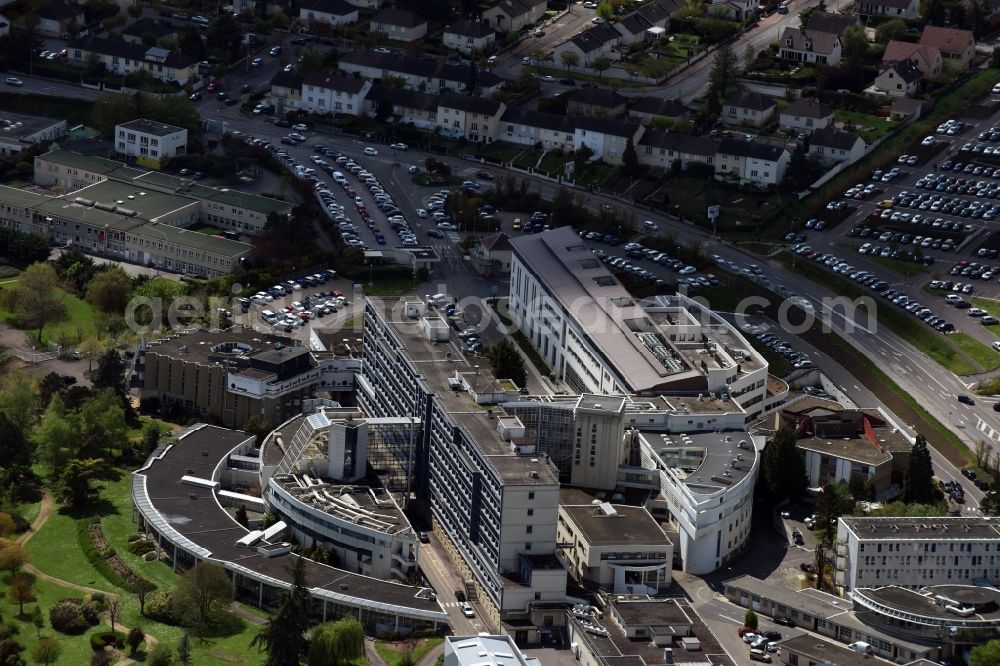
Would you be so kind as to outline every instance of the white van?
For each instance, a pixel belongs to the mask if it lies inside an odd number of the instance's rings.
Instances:
[[[961,296],[957,294],[948,294],[945,298],[946,302],[950,304],[954,304],[962,300]]]
[[[270,324],[276,323],[278,319],[277,315],[272,311],[268,310],[264,310],[261,312],[261,316],[264,321]]]

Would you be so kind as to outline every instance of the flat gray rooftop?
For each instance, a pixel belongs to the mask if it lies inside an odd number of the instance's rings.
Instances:
[[[539,484],[558,484],[558,478],[551,465],[545,462],[545,457],[515,456],[509,443],[501,438],[498,431],[496,414],[503,413],[499,407],[478,405],[466,391],[453,391],[448,382],[458,372],[489,371],[489,362],[486,358],[466,354],[458,342],[457,334],[432,312],[427,315],[431,319],[437,318],[448,332],[448,340],[434,343],[421,328],[420,319],[398,319],[388,321],[405,348],[406,354],[423,378],[429,389],[433,391],[440,406],[471,439],[508,483]]]
[[[280,581],[290,581],[290,559],[298,556],[292,554],[276,557],[265,557],[252,548],[237,548],[235,543],[249,532],[239,524],[217,503],[211,488],[182,483],[181,478],[186,475],[210,479],[215,468],[226,454],[249,437],[246,433],[213,426],[196,426],[180,437],[179,442],[137,475],[145,476],[148,497],[154,509],[178,532],[195,544],[209,551],[214,559],[227,561]],[[306,559],[306,587],[326,589],[339,594],[426,611],[442,612],[438,602],[416,596],[420,589],[347,572]]]
[[[673,626],[690,624],[692,619],[680,604],[671,599],[660,600],[646,599],[629,599],[622,602],[616,598],[609,601],[625,626]]]
[[[66,122],[63,120],[42,116],[22,114],[0,109],[0,139],[12,139],[17,140],[26,139],[54,125]]]
[[[920,541],[958,541],[981,540],[1000,541],[1000,517],[938,517],[920,518],[898,517],[845,517],[840,519],[861,539]]]
[[[842,599],[837,605],[829,601],[817,599],[805,594],[801,591],[796,591],[779,585],[773,584],[749,575],[744,575],[724,582],[725,587],[771,600],[777,603],[796,609],[820,620],[827,620],[850,610],[853,606],[848,602]]]
[[[282,344],[285,348],[297,353],[305,348],[289,347],[292,340],[273,336],[266,336],[251,329],[234,327],[225,331],[214,331],[203,329],[150,341],[146,352],[183,360],[187,362],[208,364],[220,362],[228,358],[235,361],[240,356],[253,356],[262,352],[273,351],[275,343]],[[235,343],[248,346],[249,350],[237,348],[230,352],[218,349],[227,343]]]
[[[160,137],[169,135],[184,131],[184,128],[173,126],[147,119],[138,119],[118,125],[121,128]]]
[[[600,505],[589,504],[579,505],[562,505],[561,509],[568,514],[583,533],[590,546],[600,546],[621,545],[624,549],[631,545],[655,546],[660,545],[666,548],[671,542],[658,523],[643,507],[629,506],[618,504],[613,505],[614,515],[605,514]]]
[[[706,432],[667,434],[642,433],[642,435],[659,454],[661,459],[678,474],[689,487],[713,492],[736,484],[747,476],[757,454],[749,435],[742,431]],[[741,441],[747,443],[745,449],[738,446]],[[680,450],[684,450],[691,455],[680,455]]]
[[[972,586],[943,585],[926,588],[927,594],[897,586],[887,586],[879,588],[865,588],[857,591],[862,595],[891,608],[901,611],[944,621],[962,619],[960,616],[948,611],[945,605],[939,605],[935,599],[938,595],[965,606],[974,606],[982,611],[965,619],[1000,619],[1000,591]]]
[[[888,665],[893,663],[880,658],[854,651],[845,645],[835,643],[825,640],[814,635],[805,634],[780,641],[779,645],[790,653],[808,658],[808,663],[823,663],[836,664],[836,666],[873,666],[877,664],[884,664]]]

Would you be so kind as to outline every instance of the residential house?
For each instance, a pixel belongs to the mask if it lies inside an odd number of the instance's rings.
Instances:
[[[724,123],[738,125],[747,125],[755,127],[761,127],[769,121],[775,112],[776,105],[773,99],[759,93],[742,90],[732,94],[724,100],[721,119]]]
[[[753,0],[712,0],[708,8],[707,13],[711,16],[717,14],[738,20],[743,20],[752,14],[756,9],[758,3]]]
[[[91,36],[70,41],[67,45],[69,63],[83,67],[89,67],[92,58],[103,65],[110,72],[121,75],[125,75],[145,70],[154,78],[163,82],[173,82],[183,86],[196,77],[197,69],[197,61],[179,51],[173,51],[157,47],[148,47],[119,40]]]
[[[928,25],[924,27],[919,43],[923,45],[935,46],[940,51],[943,61],[960,70],[967,70],[971,65],[976,45],[972,31]]]
[[[856,7],[856,13],[866,20],[874,16],[885,16],[894,18],[913,19],[918,19],[920,0],[861,0]]]
[[[896,97],[911,97],[916,95],[923,77],[921,70],[910,60],[895,62],[883,63],[880,68],[880,73],[873,83],[875,90]]]
[[[448,92],[441,95],[438,100],[437,125],[442,128],[442,134],[452,138],[464,138],[472,142],[489,143],[497,139],[497,128],[506,106],[503,102],[482,97],[456,94]]]
[[[188,135],[187,129],[145,119],[138,119],[117,125],[115,129],[115,148],[119,157],[132,160],[139,164],[158,169],[162,160],[185,154]]]
[[[299,7],[299,18],[304,21],[328,24],[334,26],[357,23],[359,18],[358,7],[344,0],[307,0]]]
[[[813,156],[825,163],[847,162],[852,163],[865,155],[866,145],[863,139],[854,133],[833,129],[824,129],[815,131],[811,136],[809,142],[809,155]]]
[[[399,41],[410,42],[422,38],[426,34],[427,28],[426,19],[412,11],[392,8],[387,8],[381,10],[372,17],[369,26],[370,31],[386,34],[389,39]]]
[[[576,150],[585,145],[594,152],[594,159],[601,159],[605,162],[612,165],[620,165],[625,148],[629,140],[636,146],[644,130],[643,126],[632,121],[592,116],[579,116],[574,121],[574,146]]]
[[[720,142],[714,163],[716,180],[734,180],[738,182],[751,184],[760,187],[775,186],[783,180],[790,157],[789,152],[783,147],[757,141],[749,141],[738,139],[728,139]]]
[[[899,62],[908,60],[913,62],[921,72],[924,78],[933,78],[942,72],[943,60],[940,50],[934,45],[891,40],[886,46],[882,60],[883,64]]]
[[[654,118],[658,117],[676,120],[688,117],[691,111],[678,99],[670,99],[648,96],[639,98],[632,98],[633,102],[628,109],[628,115],[646,124],[652,123]]]
[[[512,32],[521,30],[533,24],[543,16],[547,9],[547,0],[502,0],[482,13],[482,19],[487,22],[499,32]]]
[[[357,77],[332,74],[314,73],[305,75],[302,82],[301,108],[312,113],[326,113],[358,115],[364,113],[364,99],[371,87],[371,83],[365,79]]]
[[[674,133],[665,130],[649,129],[643,135],[636,148],[639,162],[645,165],[666,170],[674,168],[674,163],[679,161],[680,170],[685,171],[693,164],[712,166],[714,162],[719,143],[706,137]]]
[[[914,117],[919,118],[922,114],[922,100],[907,98],[896,98],[893,102],[891,109],[891,116],[893,120],[905,120]]]
[[[612,117],[624,114],[626,98],[610,88],[602,88],[593,87],[577,89],[568,99],[567,112],[572,115],[596,115]]]
[[[858,19],[856,15],[847,15],[816,10],[810,13],[805,28],[812,32],[821,32],[841,36],[848,27],[858,24]]]
[[[423,130],[433,131],[437,124],[438,96],[412,90],[400,89],[390,86],[376,84],[371,87],[365,99],[365,109],[368,114],[373,116],[377,115],[379,104],[387,104],[391,110],[392,120],[398,124],[407,124]]]
[[[288,110],[293,110],[301,107],[302,77],[294,72],[278,71],[272,78],[270,84],[270,97],[275,106],[276,113],[280,114]]]
[[[673,4],[657,0],[642,5],[634,11],[624,16],[612,25],[622,34],[622,43],[628,45],[642,41],[648,38],[656,38],[664,33],[668,27],[670,18],[678,11]]]
[[[144,17],[135,21],[126,27],[122,33],[122,40],[134,44],[140,44],[155,45],[160,39],[177,39],[177,30],[172,26],[150,17]]]
[[[835,65],[839,63],[841,58],[842,45],[839,36],[828,33],[811,31],[805,28],[785,27],[779,42],[779,57],[788,60],[805,63],[827,65]]]
[[[377,83],[387,76],[401,77],[404,82],[404,87],[423,92],[442,92],[448,90],[463,93],[474,77],[476,92],[484,97],[489,96],[498,91],[504,83],[503,79],[488,71],[478,70],[473,72],[471,66],[447,63],[405,55],[374,53],[370,51],[353,51],[342,56],[339,61],[339,69],[348,74],[364,77]]]
[[[74,2],[66,2],[62,0],[53,0],[44,4],[32,6],[31,11],[37,19],[35,31],[39,37],[47,37],[61,39],[69,39],[76,36],[69,31],[75,22],[77,30],[85,26],[85,18],[82,8]],[[17,24],[23,26],[24,15],[16,19]]]
[[[502,231],[482,238],[473,248],[470,257],[472,264],[480,274],[491,276],[502,274],[509,274],[513,254],[509,236]]]
[[[564,115],[514,107],[506,109],[500,121],[498,140],[528,146],[540,145],[546,151],[554,149],[567,151],[573,149],[575,130],[572,119]]]
[[[445,28],[443,35],[443,44],[447,48],[467,54],[482,52],[494,44],[496,33],[488,22],[464,19],[456,22]]]
[[[621,33],[609,24],[599,24],[586,30],[557,45],[553,50],[553,62],[558,66],[563,64],[563,54],[568,52],[575,53],[580,66],[588,67],[597,59],[604,58],[615,60],[621,59],[616,49],[622,39]]]
[[[792,103],[781,112],[779,122],[780,128],[796,132],[808,132],[829,127],[833,123],[834,111],[830,105],[821,102],[815,98],[804,98]]]

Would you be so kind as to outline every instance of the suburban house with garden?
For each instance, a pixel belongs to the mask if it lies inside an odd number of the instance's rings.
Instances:
[[[779,44],[779,58],[804,63],[826,65],[836,65],[840,62],[842,48],[840,36],[822,32],[814,32],[804,28],[787,27],[783,32]]]
[[[301,96],[303,80],[301,76],[293,72],[278,71],[272,78],[270,84],[270,96],[277,113],[282,113],[286,111],[301,108]]]
[[[822,129],[815,132],[810,136],[808,154],[826,164],[845,162],[853,163],[865,154],[866,145],[863,139],[854,133],[835,129]]]
[[[914,19],[918,18],[920,4],[919,0],[863,0],[856,5],[856,13],[865,19],[877,16],[885,16],[893,18]]]
[[[758,141],[749,141],[737,139],[726,139],[719,143],[714,163],[716,180],[746,183],[763,188],[779,184],[783,179],[791,156],[785,148]]]
[[[379,11],[370,21],[370,31],[384,34],[391,40],[410,42],[424,37],[427,31],[427,24],[426,19],[412,11],[393,8],[387,8]]]
[[[148,47],[119,40],[91,36],[70,41],[67,45],[69,63],[81,67],[90,67],[92,62],[102,64],[107,71],[121,76],[146,71],[152,78],[162,82],[176,83],[180,86],[185,85],[197,75],[197,61],[184,53],[157,47]]]
[[[972,31],[927,25],[924,28],[919,41],[921,45],[935,46],[940,52],[944,63],[961,71],[969,70],[974,56],[976,44]]]
[[[467,54],[482,52],[494,44],[496,33],[489,23],[482,21],[463,19],[452,24],[444,29],[443,36],[443,45],[449,49]]]
[[[573,119],[564,115],[512,107],[507,109],[501,118],[499,138],[506,142],[529,146],[540,144],[544,150],[573,150],[575,130],[573,124]]]
[[[616,48],[621,41],[622,37],[620,32],[610,25],[601,23],[586,30],[557,45],[553,50],[553,60],[557,65],[565,62],[565,54],[574,53],[579,65],[590,66],[596,59],[605,58],[619,61],[620,55]]]
[[[910,60],[888,63],[883,63],[880,68],[880,72],[873,85],[876,92],[880,92],[891,96],[904,97],[911,97],[917,95],[923,76],[921,70]]]
[[[592,116],[579,116],[573,120],[575,128],[574,137],[574,145],[577,150],[586,145],[593,153],[595,159],[601,159],[605,162],[612,165],[621,165],[624,152],[628,141],[632,141],[633,146],[637,145],[644,130],[642,125],[627,120],[607,118]]]
[[[299,9],[299,18],[304,21],[322,23],[332,26],[338,26],[348,24],[357,24],[359,17],[358,7],[343,0],[305,0]]]
[[[156,43],[162,39],[176,39],[178,36],[176,30],[173,26],[163,23],[151,17],[143,17],[133,22],[122,31],[122,39],[127,42],[134,44]]]
[[[547,9],[547,0],[502,0],[492,7],[482,12],[482,19],[491,25],[499,32],[512,32],[522,30],[539,20],[545,13]]]
[[[304,76],[302,82],[301,108],[312,113],[326,113],[360,115],[363,111],[364,99],[371,87],[371,82],[361,78],[332,74],[312,73]]]
[[[376,53],[370,51],[356,50],[342,56],[337,63],[341,71],[348,74],[365,78],[379,84],[387,77],[398,77],[404,81],[404,88],[431,93],[449,91],[464,92],[471,81],[475,80],[476,92],[485,97],[499,91],[505,80],[487,71],[478,70],[474,73],[469,65],[445,63],[410,56]]]
[[[759,93],[742,90],[729,95],[723,102],[721,120],[725,123],[735,125],[745,125],[759,128],[768,122],[774,114],[776,107],[774,100]]]
[[[639,163],[647,166],[667,170],[674,168],[675,162],[682,171],[687,171],[692,164],[700,164],[710,168],[714,162],[719,143],[709,138],[677,133],[655,129],[645,131],[636,148]]]
[[[443,135],[453,138],[464,138],[472,142],[490,143],[496,139],[499,120],[506,108],[504,103],[496,100],[452,93],[445,93],[438,98],[437,123]]]
[[[677,13],[678,8],[669,3],[658,0],[654,0],[643,5],[634,11],[628,14],[613,24],[622,36],[622,43],[629,45],[660,36],[668,29],[670,18]]]
[[[905,61],[912,61],[921,72],[924,78],[931,78],[940,74],[943,66],[943,60],[940,50],[934,45],[891,40],[887,44],[882,59],[883,63],[893,63]]]
[[[779,124],[782,129],[794,132],[810,132],[829,127],[834,121],[834,112],[833,107],[814,98],[804,98],[793,102],[780,113]]]
[[[416,128],[429,131],[433,131],[437,124],[438,95],[409,90],[398,89],[391,86],[377,84],[372,86],[365,99],[365,110],[368,115],[377,115],[380,104],[387,105],[393,118],[397,124],[411,124]]]

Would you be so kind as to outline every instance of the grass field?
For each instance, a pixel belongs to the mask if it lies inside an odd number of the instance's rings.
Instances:
[[[28,543],[27,548],[32,562],[39,570],[63,580],[109,592],[122,594],[125,604],[120,620],[126,626],[142,626],[144,630],[171,646],[176,645],[185,629],[156,623],[140,616],[138,602],[135,596],[114,587],[92,566],[77,546],[76,517],[55,511]],[[131,520],[130,490],[131,476],[124,473],[119,480],[107,483],[101,494],[101,501],[94,504],[87,513],[91,516],[99,516],[108,541],[136,573],[162,587],[172,587],[178,579],[169,566],[160,562],[146,562],[128,552],[126,539],[135,529]],[[191,644],[195,664],[262,664],[265,657],[247,647],[257,628],[232,615],[227,625],[226,635],[202,639],[191,637]],[[89,653],[86,660],[69,660],[69,649],[57,664],[71,666],[88,663]],[[82,641],[89,652],[85,636],[70,638],[59,635],[63,642]],[[58,598],[80,595],[57,587]]]
[[[400,666],[403,662],[403,654],[400,644],[377,641],[375,645],[376,650],[388,666]],[[412,663],[419,661],[426,654],[444,641],[440,638],[425,638],[418,641],[412,653]]]
[[[987,311],[989,315],[1000,319],[1000,301],[979,297],[973,297],[971,300],[973,306]],[[937,290],[928,292],[944,296],[946,292]]]
[[[962,332],[957,332],[950,335],[949,339],[985,371],[991,370],[1000,364],[1000,355],[988,346],[966,334]]]
[[[834,111],[835,120],[850,124],[854,126],[854,131],[864,139],[866,143],[870,144],[891,129],[894,125],[892,122],[873,115],[860,112],[843,110],[838,109]]]
[[[925,272],[928,268],[922,264],[903,260],[888,258],[869,256],[869,259],[883,266],[889,270],[903,277],[913,277]]]
[[[43,328],[42,337],[44,343],[52,342],[56,343],[65,342],[69,344],[74,344],[96,333],[95,310],[90,304],[74,295],[59,289],[66,305],[67,317],[61,321],[48,324]],[[18,329],[12,312],[0,308],[0,322]],[[16,279],[0,283],[0,289],[8,288],[14,284]],[[31,340],[36,340],[36,330],[27,331]]]

